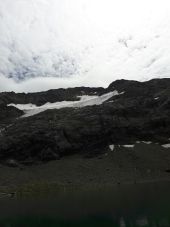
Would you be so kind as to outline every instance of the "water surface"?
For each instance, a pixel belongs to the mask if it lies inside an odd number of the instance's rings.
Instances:
[[[136,185],[120,185],[112,187],[107,187],[98,189],[96,188],[92,190],[85,188],[83,190],[73,189],[66,189],[55,192],[37,196],[20,197],[8,199],[5,198],[0,200],[0,226],[28,227],[51,226],[105,226],[126,227],[141,226],[166,227],[170,226],[170,183],[160,182],[162,183],[148,183]]]

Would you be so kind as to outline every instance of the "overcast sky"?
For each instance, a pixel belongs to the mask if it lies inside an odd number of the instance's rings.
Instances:
[[[146,80],[153,78],[157,78],[170,77],[170,0],[0,0],[0,91],[38,91],[61,87],[88,86],[106,86],[114,80],[123,78],[127,79]]]

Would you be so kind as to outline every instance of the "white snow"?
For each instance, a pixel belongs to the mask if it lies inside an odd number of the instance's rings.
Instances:
[[[150,141],[136,141],[136,145],[137,144],[143,143],[149,145],[153,143]]]
[[[115,146],[113,145],[109,145],[109,148],[112,152],[114,150]]]
[[[5,130],[5,128],[0,128],[0,135],[2,135],[2,134]]]
[[[148,145],[153,143],[150,141],[143,141],[141,142],[147,144]]]
[[[121,95],[121,93],[117,93],[119,92],[115,90],[115,91],[107,93],[101,96],[87,96],[89,95],[77,96],[81,99],[78,101],[65,101],[53,103],[47,103],[39,107],[33,104],[10,104],[7,106],[13,106],[19,109],[24,111],[25,114],[21,117],[27,117],[35,115],[45,111],[49,109],[59,109],[68,107],[71,108],[81,108],[87,106],[101,105],[102,104],[109,99],[114,96]]]
[[[170,148],[170,144],[166,144],[162,145],[162,147],[166,148]]]
[[[136,141],[136,144],[140,144],[141,142],[140,141]]]
[[[26,110],[35,109],[37,106],[33,104],[29,103],[31,104],[10,104],[7,106],[13,106],[17,108],[18,109],[22,110]]]
[[[134,145],[122,145],[123,147],[128,148],[134,148],[136,146]]]
[[[109,101],[107,102],[109,103],[113,103],[115,101],[113,100]]]

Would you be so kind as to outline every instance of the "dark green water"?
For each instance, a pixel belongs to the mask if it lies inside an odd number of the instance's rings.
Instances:
[[[140,226],[166,227],[170,227],[170,183],[154,183],[150,184],[118,186],[110,188],[87,190],[62,190],[64,191],[50,193],[39,197],[29,198],[0,199],[0,227],[38,227],[40,226],[45,227],[62,226],[60,227],[71,226],[86,226],[90,227],[99,226],[105,227],[109,226],[122,227],[136,227]]]

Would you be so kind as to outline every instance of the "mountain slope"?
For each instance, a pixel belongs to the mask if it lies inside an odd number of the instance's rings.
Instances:
[[[168,144],[170,136],[170,79],[163,79],[159,80],[153,80],[142,83],[134,81],[119,80],[112,83],[107,89],[97,88],[88,88],[62,89],[50,91],[42,93],[28,94],[2,93],[0,96],[1,107],[0,112],[1,116],[5,116],[0,118],[1,131],[0,138],[1,143],[0,150],[0,158],[1,162],[11,159],[15,159],[22,163],[31,162],[47,161],[57,159],[65,155],[70,155],[76,153],[80,153],[86,156],[92,156],[105,151],[111,144],[118,145],[134,144],[137,141],[151,141],[162,144]],[[78,96],[86,95],[93,96],[94,94],[99,96],[116,91],[122,95],[112,96],[105,100],[101,105],[85,106],[81,108],[73,108],[49,109],[36,115],[25,118],[18,117],[23,116],[24,112],[14,107],[8,106],[9,103],[22,104],[28,104],[30,103],[38,105],[45,104],[46,102],[73,101],[79,101]],[[10,118],[5,114],[8,110],[12,115]]]

